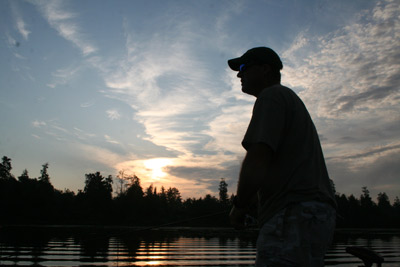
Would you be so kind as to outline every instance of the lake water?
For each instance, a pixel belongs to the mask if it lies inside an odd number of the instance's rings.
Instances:
[[[28,266],[32,265],[39,266],[254,266],[255,248],[256,231],[235,232],[229,229],[172,228],[160,230],[142,231],[130,228],[68,227],[2,227],[0,231],[0,266]],[[337,266],[358,266],[363,264],[360,260],[345,252],[346,246],[363,246],[372,249],[385,258],[384,267],[400,266],[400,231],[376,230],[357,230],[345,231],[341,230],[335,234],[335,240],[325,259],[326,265]]]

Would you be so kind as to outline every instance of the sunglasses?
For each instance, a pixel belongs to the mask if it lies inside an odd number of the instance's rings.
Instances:
[[[250,67],[255,65],[257,64],[252,63],[254,64],[241,64],[239,67],[239,72],[243,72],[245,71]]]

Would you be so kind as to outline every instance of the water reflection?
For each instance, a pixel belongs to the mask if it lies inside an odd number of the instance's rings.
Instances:
[[[160,231],[140,232],[130,229],[80,228],[4,228],[0,229],[0,265],[70,266],[82,265],[87,266],[253,266],[255,257],[255,248],[256,232],[242,234],[220,231],[212,232],[203,230],[171,231]],[[385,257],[385,267],[400,265],[400,233],[383,231],[355,232],[340,232],[336,234],[335,242],[326,257],[326,265],[341,266],[353,266],[362,265],[360,260],[345,252],[346,246],[364,246],[372,248]]]

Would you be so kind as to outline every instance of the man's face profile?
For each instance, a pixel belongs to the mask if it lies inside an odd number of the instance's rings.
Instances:
[[[238,72],[237,77],[241,79],[242,92],[255,96],[257,96],[259,93],[264,87],[266,74],[266,70],[265,65],[248,64],[248,65],[243,64],[240,69],[242,69]]]

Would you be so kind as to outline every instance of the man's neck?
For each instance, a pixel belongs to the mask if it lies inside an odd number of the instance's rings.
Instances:
[[[261,93],[263,91],[268,88],[278,85],[280,85],[280,82],[271,82],[273,83],[268,83],[264,85],[264,87],[260,90],[258,92],[255,96],[257,98]]]

